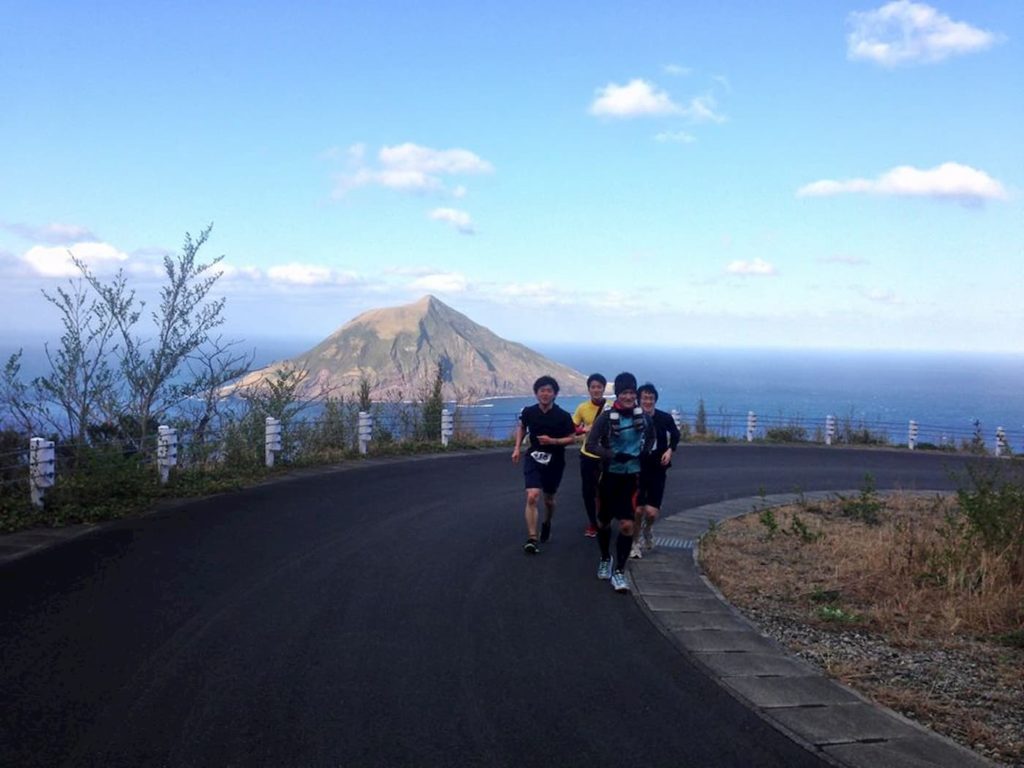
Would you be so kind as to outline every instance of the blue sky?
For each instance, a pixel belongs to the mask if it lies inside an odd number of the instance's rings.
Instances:
[[[208,256],[224,254],[228,331],[237,337],[323,336],[364,309],[413,301],[428,291],[502,335],[529,343],[609,342],[688,346],[926,349],[1024,352],[1024,151],[1024,3],[810,2],[772,4],[671,2],[607,3],[316,3],[274,8],[250,3],[5,3],[0,69],[0,322],[7,336],[57,334],[57,319],[39,292],[67,280],[69,249],[103,275],[123,267],[143,295],[152,288],[161,256],[213,221]]]

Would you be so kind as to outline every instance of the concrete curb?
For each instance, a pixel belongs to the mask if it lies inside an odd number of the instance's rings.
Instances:
[[[808,501],[858,494],[856,490],[748,497],[689,509],[663,518],[656,526],[658,547],[645,558],[629,563],[635,596],[658,629],[720,685],[769,724],[832,765],[854,768],[993,768],[994,763],[825,676],[763,634],[725,599],[700,570],[697,558],[699,539],[711,524],[762,509],[794,503],[802,497]],[[941,491],[919,491],[914,495],[935,495]]]

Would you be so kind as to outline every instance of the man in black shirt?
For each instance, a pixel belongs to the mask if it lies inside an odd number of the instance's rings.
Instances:
[[[640,406],[653,420],[656,438],[656,448],[642,459],[635,522],[636,533],[630,557],[640,559],[645,551],[650,551],[654,546],[652,528],[662,506],[667,470],[671,465],[671,460],[680,440],[680,433],[671,414],[655,409],[659,393],[653,384],[647,382],[638,388]]]
[[[517,422],[512,462],[519,464],[524,435],[529,434],[529,450],[522,461],[526,492],[525,516],[528,538],[523,548],[527,554],[539,554],[537,530],[539,497],[543,491],[545,507],[545,517],[540,530],[539,542],[545,542],[550,538],[551,522],[555,508],[555,497],[565,468],[565,447],[575,442],[575,427],[571,415],[554,403],[559,390],[558,382],[552,376],[542,376],[535,381],[533,388],[538,401],[537,404],[523,408]]]

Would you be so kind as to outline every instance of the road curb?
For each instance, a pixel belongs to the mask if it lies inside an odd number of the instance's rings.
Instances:
[[[657,526],[659,538],[667,542],[684,542],[692,546],[660,546],[642,560],[631,560],[630,569],[636,598],[656,627],[691,660],[730,694],[779,731],[830,764],[847,768],[993,768],[997,764],[881,705],[821,673],[764,634],[725,599],[698,566],[699,539],[710,525],[754,511],[788,504],[858,494],[856,490],[765,495],[738,499],[687,509],[660,519]],[[915,491],[913,495],[934,495],[943,491]]]

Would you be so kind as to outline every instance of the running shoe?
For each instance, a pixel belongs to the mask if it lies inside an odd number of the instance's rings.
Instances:
[[[534,555],[540,553],[540,549],[537,545],[536,540],[531,538],[523,545],[523,550],[526,554],[530,554]]]
[[[544,543],[550,539],[551,527],[551,521],[546,522],[542,523],[540,534],[540,542]]]
[[[621,570],[615,570],[610,579],[611,585],[616,592],[623,593],[628,593],[630,588],[625,575]]]
[[[641,559],[643,555],[641,548],[640,542],[634,542],[631,549],[630,556],[631,559]]]
[[[597,572],[597,576],[599,579],[606,580],[611,577],[612,563],[611,559],[601,559]]]
[[[585,530],[585,536],[589,538],[595,538],[597,535],[597,528],[591,525],[588,525]]]

